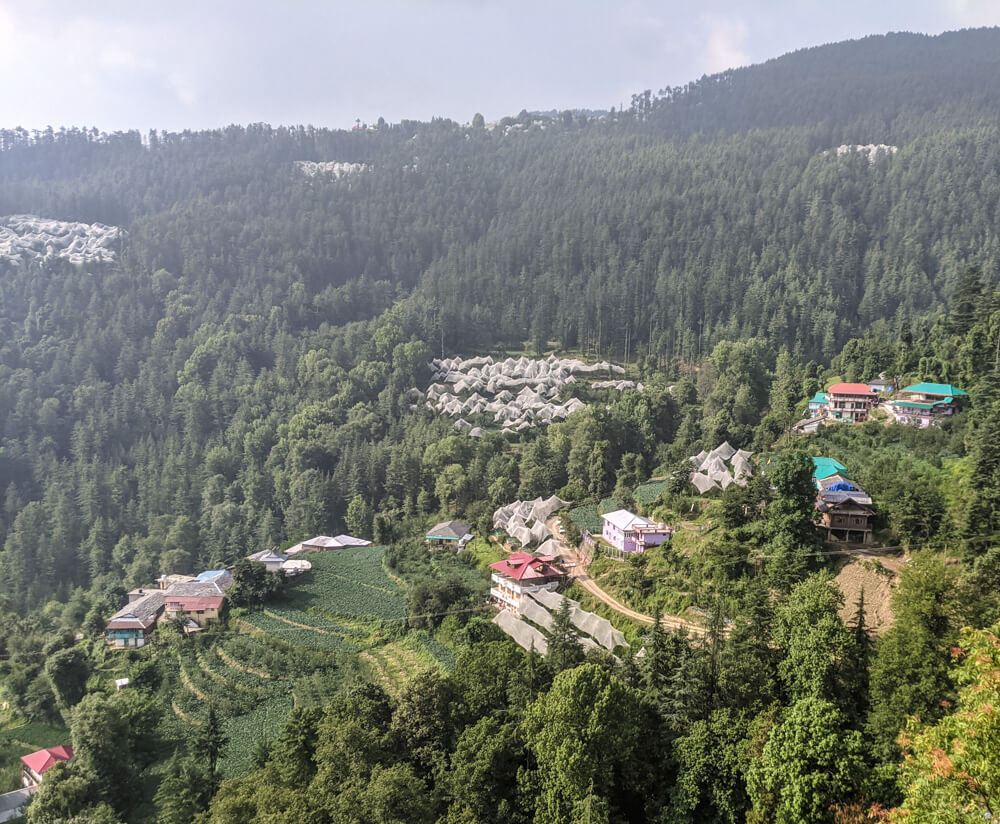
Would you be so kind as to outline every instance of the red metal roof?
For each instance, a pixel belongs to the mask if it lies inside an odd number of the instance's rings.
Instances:
[[[73,756],[73,747],[68,745],[43,749],[21,757],[23,763],[38,775],[42,775],[59,761],[69,761]]]
[[[827,391],[828,394],[857,395],[861,395],[872,396],[876,395],[867,384],[859,383],[837,383],[830,386]]]
[[[566,575],[565,571],[553,564],[554,556],[545,556],[537,557],[527,552],[514,552],[507,559],[491,564],[490,567],[503,575],[518,581],[562,577]]]

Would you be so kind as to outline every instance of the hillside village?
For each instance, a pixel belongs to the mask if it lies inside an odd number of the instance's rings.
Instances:
[[[636,596],[635,582],[642,579],[657,587],[657,577],[710,545],[726,516],[727,497],[742,495],[744,516],[751,513],[753,497],[768,487],[788,451],[809,450],[820,434],[870,425],[924,429],[936,427],[969,409],[968,393],[950,384],[918,382],[896,392],[886,381],[833,383],[800,406],[808,415],[790,429],[789,446],[757,454],[725,442],[687,458],[687,469],[639,483],[626,495],[630,509],[613,496],[602,499],[596,511],[589,502],[564,498],[565,489],[499,506],[487,522],[472,524],[454,518],[430,524],[416,546],[433,565],[447,558],[475,569],[473,577],[483,581],[477,607],[497,630],[527,653],[554,661],[609,658],[617,666],[649,656],[648,626],[659,616],[660,626],[699,648],[712,631],[709,602],[681,604],[667,600],[665,611]],[[439,632],[402,644],[384,635],[390,615],[406,615],[390,601],[410,586],[387,567],[385,550],[366,538],[338,534],[252,552],[235,565],[191,574],[163,571],[156,580],[127,592],[127,602],[106,619],[105,646],[121,655],[178,645],[181,693],[170,702],[176,720],[196,730],[205,724],[204,703],[220,687],[250,696],[270,682],[261,695],[276,710],[301,700],[296,686],[290,695],[276,673],[238,657],[222,639],[233,632],[255,645],[257,637],[289,649],[353,651],[364,675],[397,696],[423,671],[447,672],[455,658]],[[878,634],[892,626],[890,603],[899,569],[898,546],[879,550],[879,503],[859,484],[852,469],[836,458],[815,454],[807,464],[811,490],[810,519],[817,544],[843,553],[847,563],[833,582],[867,606]],[[8,806],[29,801],[53,765],[74,758],[66,737],[22,757],[21,789],[10,793]],[[486,376],[467,371],[489,365],[489,359],[452,360],[431,365],[460,391],[485,387],[459,385],[467,379],[484,382]],[[389,599],[372,613],[363,596],[346,610],[342,586],[357,560],[365,570],[381,569],[353,579],[358,592],[383,592]],[[559,371],[516,376],[521,367],[513,361],[511,370],[497,372],[503,381],[547,381]],[[301,596],[335,605],[329,613],[286,606]],[[236,701],[230,724],[246,723],[253,715],[252,705]],[[113,678],[115,691],[129,690],[131,677]],[[534,420],[540,427],[563,418],[544,414]],[[642,391],[634,382],[626,381],[615,391]],[[584,363],[571,362],[576,373],[591,371]],[[676,505],[683,499],[692,502],[686,513]],[[495,422],[515,420],[500,410]],[[848,604],[843,620],[855,620]],[[380,615],[375,625],[364,614]],[[113,666],[114,674],[133,671]],[[803,421],[820,425],[804,430]],[[723,633],[734,631],[727,619]]]
[[[1000,28],[897,34],[822,45],[616,101],[613,108],[376,121],[350,129],[256,122],[206,130],[0,127],[0,823],[35,824],[832,824],[994,821],[1000,801],[1000,265]],[[188,27],[153,25],[154,50],[128,47],[138,28],[119,26],[116,54],[95,54],[97,75],[62,78],[96,93],[113,78],[193,58]],[[650,10],[564,39],[578,61],[636,46],[614,26],[677,31],[692,49],[717,21]],[[233,87],[263,94],[253,72],[292,71],[330,90],[347,74],[319,69],[305,48],[288,60],[260,60],[259,37],[225,53],[250,65]],[[465,45],[518,32],[535,10],[465,4]],[[343,56],[334,13],[298,21],[276,8],[265,40],[324,38],[323,59]],[[37,34],[12,41],[35,50],[62,42],[43,10],[4,16]],[[463,50],[433,46],[442,21],[425,13],[405,39],[423,53],[451,60]],[[365,41],[386,27],[358,25],[352,79],[393,62]],[[544,49],[474,49],[478,71],[557,55]],[[183,111],[218,103],[217,77],[197,72]],[[215,20],[235,44],[258,10]],[[13,91],[38,106],[65,99],[13,83]],[[409,81],[431,92],[422,62],[403,59]],[[83,9],[76,16],[101,30],[117,18]],[[747,16],[747,55],[768,15]],[[128,13],[171,18],[185,9],[143,6]]]

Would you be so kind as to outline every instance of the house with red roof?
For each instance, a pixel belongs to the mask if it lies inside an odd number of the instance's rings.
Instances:
[[[866,421],[871,410],[878,400],[878,394],[872,390],[868,384],[860,383],[837,383],[830,386],[826,393],[827,398],[826,413],[831,419],[857,423]]]
[[[22,765],[22,785],[27,788],[33,788],[39,786],[44,779],[44,774],[57,763],[71,760],[73,756],[73,747],[69,745],[63,745],[40,750],[21,757]]]
[[[529,552],[514,552],[504,560],[489,565],[492,571],[490,593],[494,604],[520,617],[522,598],[525,594],[545,590],[555,590],[567,577],[567,572],[558,564],[557,557],[550,555],[535,555]]]

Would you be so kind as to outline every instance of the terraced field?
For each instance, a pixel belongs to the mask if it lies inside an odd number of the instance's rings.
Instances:
[[[581,530],[588,531],[592,534],[600,534],[603,528],[602,515],[620,508],[619,503],[614,499],[609,497],[604,499],[597,504],[586,504],[570,510],[569,517]]]
[[[260,744],[272,740],[279,731],[293,705],[294,679],[283,674],[273,674],[259,661],[279,655],[272,648],[251,636],[243,636],[236,642],[223,637],[212,643],[191,642],[182,646],[177,651],[175,676],[170,681],[170,722],[180,737],[187,737],[191,729],[204,723],[210,706],[215,709],[228,739],[220,764],[224,775],[228,777],[242,774],[250,768],[254,753]]]
[[[331,652],[358,650],[379,642],[381,621],[398,622],[406,618],[405,604],[401,595],[399,579],[388,576],[383,564],[384,547],[358,547],[341,550],[309,554],[312,570],[297,578],[287,600],[266,610],[241,617],[243,622],[287,643],[311,649]]]
[[[428,671],[447,671],[448,667],[443,662],[450,653],[452,663],[455,655],[448,649],[432,638],[412,634],[399,641],[362,652],[359,656],[366,666],[373,682],[382,685],[390,695],[398,696],[409,681]],[[435,656],[435,645],[440,648]]]
[[[636,487],[634,494],[636,501],[646,507],[650,507],[667,491],[667,480],[649,482]]]

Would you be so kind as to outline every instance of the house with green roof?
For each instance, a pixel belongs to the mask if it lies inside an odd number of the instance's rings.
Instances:
[[[900,390],[900,397],[889,404],[890,410],[896,422],[914,425],[925,428],[955,414],[959,409],[963,399],[968,398],[968,393],[954,385],[925,382],[920,382]]]
[[[824,489],[837,483],[844,482],[853,484],[853,480],[844,465],[835,459],[826,457],[814,457],[812,459],[814,467],[813,479],[818,489]]]
[[[828,408],[828,395],[824,392],[816,392],[814,396],[808,402],[809,417],[813,418],[823,413],[824,410]]]

